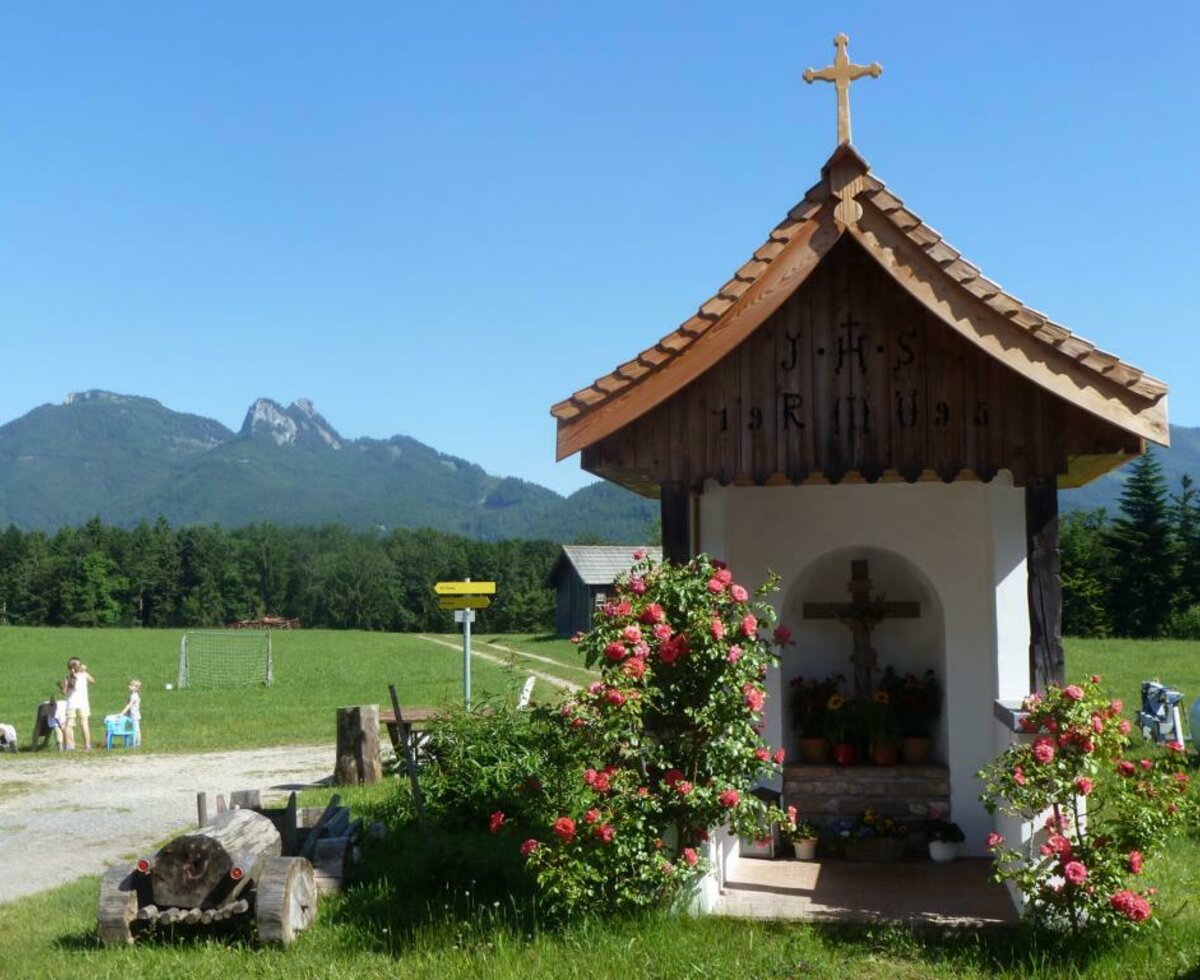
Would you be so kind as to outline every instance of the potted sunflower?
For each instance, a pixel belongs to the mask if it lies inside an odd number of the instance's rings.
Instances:
[[[857,743],[861,736],[861,718],[858,703],[847,699],[839,693],[834,693],[827,701],[823,725],[823,729],[826,739],[832,747],[833,758],[836,765],[849,766],[857,763]]]

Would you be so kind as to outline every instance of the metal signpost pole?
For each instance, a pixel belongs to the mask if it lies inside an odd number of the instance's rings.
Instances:
[[[464,609],[463,624],[464,676],[464,707],[466,711],[470,712],[470,699],[471,689],[470,674],[471,670],[470,655],[471,624],[474,616],[474,609]],[[465,581],[470,582],[469,576]]]

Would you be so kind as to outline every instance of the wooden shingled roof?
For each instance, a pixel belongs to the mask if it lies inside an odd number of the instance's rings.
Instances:
[[[771,232],[767,240],[697,312],[651,347],[551,408],[558,425],[557,454],[558,460],[593,445],[662,403],[716,364],[762,325],[805,281],[840,238],[850,235],[904,290],[958,334],[1033,383],[1085,411],[1140,438],[1167,445],[1166,384],[1103,350],[1010,295],[969,262],[884,185],[850,145],[840,146],[823,168],[821,179]]]

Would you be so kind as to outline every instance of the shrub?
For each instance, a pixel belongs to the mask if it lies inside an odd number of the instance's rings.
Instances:
[[[1200,640],[1200,605],[1194,605],[1174,613],[1169,619],[1165,628],[1165,634],[1169,639],[1184,640]]]
[[[979,774],[986,786],[981,798],[990,813],[998,810],[1028,820],[1042,821],[1037,837],[1022,851],[1011,847],[996,833],[987,841],[996,861],[995,878],[1014,883],[1026,897],[1025,914],[1034,924],[1073,931],[1131,929],[1151,919],[1153,889],[1131,887],[1142,873],[1144,861],[1163,846],[1167,837],[1196,815],[1182,744],[1170,743],[1164,757],[1128,759],[1130,722],[1121,719],[1122,703],[1104,697],[1098,675],[1085,684],[1056,687],[1026,699],[1022,729],[1034,737],[1030,742],[1012,745]]]
[[[635,553],[638,561],[580,642],[588,666],[599,666],[601,679],[560,706],[559,721],[575,747],[574,792],[560,795],[560,810],[521,845],[543,897],[543,907],[557,913],[614,912],[670,902],[706,867],[703,847],[712,828],[726,824],[736,833],[753,837],[783,815],[767,807],[749,792],[761,778],[778,772],[784,752],[767,748],[760,737],[766,671],[777,660],[761,633],[775,618],[764,598],[777,586],[774,577],[752,597],[723,564],[703,555],[684,565],[656,564]],[[780,645],[789,639],[782,629],[773,637]]]

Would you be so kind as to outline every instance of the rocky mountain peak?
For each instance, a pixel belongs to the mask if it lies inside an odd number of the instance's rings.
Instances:
[[[336,450],[343,448],[343,440],[315,409],[310,399],[298,399],[285,409],[280,404],[269,398],[258,398],[248,411],[240,433],[241,437],[263,436],[270,437],[278,446],[293,445],[311,439],[315,439]]]

